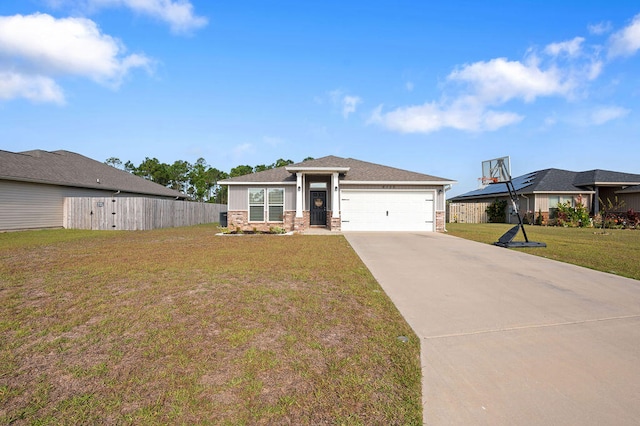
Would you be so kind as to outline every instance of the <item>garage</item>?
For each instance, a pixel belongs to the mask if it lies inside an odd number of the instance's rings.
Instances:
[[[341,204],[342,230],[347,231],[434,231],[434,205],[435,195],[434,191],[388,190],[357,190],[341,189]]]

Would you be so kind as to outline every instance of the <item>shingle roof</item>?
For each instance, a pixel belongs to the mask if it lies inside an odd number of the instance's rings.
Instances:
[[[444,184],[455,183],[452,180],[377,164],[349,158],[343,158],[335,156],[327,156],[320,158],[306,161],[279,168],[228,179],[218,182],[222,184],[264,182],[296,182],[295,174],[287,171],[287,168],[328,168],[350,168],[340,179],[346,182],[438,182]]]
[[[529,194],[536,192],[564,192],[568,193],[575,192],[589,193],[593,192],[592,186],[596,185],[600,186],[625,184],[640,183],[640,175],[602,170],[598,169],[582,172],[576,172],[551,168],[532,172],[512,179],[515,190],[519,193]],[[453,197],[450,201],[456,201],[473,198],[480,198],[503,195],[508,193],[505,183],[487,185],[485,188],[472,191]]]
[[[55,185],[116,191],[146,195],[186,198],[184,194],[100,162],[94,160],[76,153],[62,150],[50,152],[41,150],[26,151],[17,153],[0,150],[0,179],[49,184]]]
[[[575,182],[576,185],[581,186],[599,184],[597,185],[618,184],[640,183],[640,174],[635,174],[597,169],[588,171],[578,173]]]
[[[616,191],[616,194],[621,193],[639,193],[640,191],[640,185],[633,185],[635,186],[630,186],[618,191]]]
[[[261,183],[265,182],[276,183],[285,183],[290,182],[295,184],[296,180],[296,176],[290,173],[283,167],[278,167],[280,168],[271,169],[255,173],[239,176],[218,181],[219,184],[236,183]]]

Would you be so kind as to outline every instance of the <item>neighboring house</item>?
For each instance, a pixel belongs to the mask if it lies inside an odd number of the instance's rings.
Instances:
[[[332,230],[355,231],[443,231],[445,226],[445,206],[446,190],[456,181],[333,155],[221,181],[219,184],[228,186],[228,226],[233,229],[266,231],[271,227],[281,227],[288,231],[304,231],[311,227],[320,227]]]
[[[579,201],[588,209],[591,215],[597,215],[602,208],[600,200],[605,203],[618,201],[624,211],[628,209],[640,210],[640,174],[632,174],[598,169],[589,171],[579,172],[550,168],[529,173],[512,179],[519,201],[518,210],[522,216],[532,220],[541,214],[544,223],[554,216],[558,203],[570,203],[573,207]],[[505,183],[498,183],[451,198],[447,217],[450,222],[486,222],[486,215],[483,216],[484,208],[497,199],[510,200]],[[507,208],[507,222],[517,223],[517,217],[509,201]]]
[[[102,163],[69,151],[58,151],[50,152],[37,150],[14,153],[0,150],[0,230],[8,230],[64,227],[64,201],[66,197],[115,197],[136,197],[159,198],[170,200],[185,199],[186,195]]]

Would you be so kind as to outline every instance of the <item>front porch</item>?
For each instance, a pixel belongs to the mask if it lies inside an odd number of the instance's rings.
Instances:
[[[288,209],[283,209],[281,221],[261,221],[251,220],[248,210],[228,210],[228,226],[234,230],[267,232],[275,227],[280,227],[287,231],[303,232],[313,229],[324,229],[330,231],[341,231],[341,224],[339,200],[340,196],[340,173],[345,173],[349,168],[316,168],[300,170],[292,167],[287,169],[295,178],[295,186],[291,186],[294,182],[290,182],[284,196],[289,199],[283,203]],[[272,217],[265,203],[265,214],[261,216],[265,219]],[[294,205],[296,210],[291,210]]]

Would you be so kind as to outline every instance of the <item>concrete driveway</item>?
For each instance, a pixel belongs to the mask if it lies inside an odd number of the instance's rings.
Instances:
[[[623,278],[506,249],[435,233],[345,233],[346,238],[396,305],[421,340],[421,359],[423,370],[423,403],[425,425],[640,425],[640,281]]]

